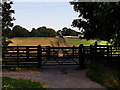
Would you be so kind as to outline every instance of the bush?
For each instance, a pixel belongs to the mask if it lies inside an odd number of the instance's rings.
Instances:
[[[33,88],[42,88],[42,85],[39,83],[28,80],[18,79],[16,79],[8,77],[2,77],[2,86],[3,90],[7,88],[10,88],[8,89],[12,88],[16,88],[25,89],[25,88],[27,89],[30,88],[28,89]]]
[[[86,74],[90,79],[94,81],[99,83],[107,88],[111,89],[112,88],[120,88],[120,72],[118,70],[110,69],[109,67],[105,67],[103,64],[97,63],[93,63],[95,64],[92,64],[89,68],[88,72]]]

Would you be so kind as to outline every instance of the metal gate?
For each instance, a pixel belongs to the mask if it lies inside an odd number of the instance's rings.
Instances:
[[[77,47],[51,47],[47,46],[49,47],[43,47],[42,50],[42,65],[78,65],[80,63],[79,60],[79,48]]]

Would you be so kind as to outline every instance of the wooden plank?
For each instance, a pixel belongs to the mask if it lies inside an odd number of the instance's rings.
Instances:
[[[50,47],[50,49],[73,49],[73,47]],[[78,47],[74,47],[74,49],[80,49]]]
[[[28,47],[33,48],[37,48],[37,46],[19,46],[19,48],[24,48]],[[6,48],[17,48],[17,46],[9,46]]]

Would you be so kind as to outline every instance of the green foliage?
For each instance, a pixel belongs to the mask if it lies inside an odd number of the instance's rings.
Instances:
[[[25,89],[36,88],[42,88],[42,85],[39,83],[28,80],[19,79],[15,79],[7,77],[2,77],[2,88],[4,89],[17,88],[23,89],[27,88]]]
[[[77,36],[78,35],[78,31],[77,33],[76,31],[69,28],[64,27],[62,30],[58,30],[57,33],[59,36],[61,32],[62,36]]]
[[[31,32],[31,36],[34,37],[55,37],[57,34],[54,29],[44,27],[40,27],[36,29],[33,28]]]
[[[2,3],[2,17],[0,19],[2,19],[2,34],[3,32],[2,37],[2,44],[3,48],[2,51],[4,52],[9,43],[9,41],[8,43],[6,39],[9,38],[7,39],[11,38],[12,33],[10,28],[13,26],[12,20],[13,22],[15,20],[13,16],[12,18],[12,14],[15,13],[14,10],[10,9],[13,8],[10,6],[14,3],[13,2],[9,2],[5,1],[7,2]]]
[[[78,45],[83,44],[85,46],[89,46],[94,44],[97,40],[93,40],[79,39],[74,39],[66,38],[65,40],[68,44],[73,45],[80,46]],[[102,40],[98,42],[98,45],[107,45],[108,42],[106,41],[102,41]],[[109,44],[110,44],[110,43],[109,42]]]
[[[63,74],[67,74],[69,73],[65,70],[60,70]]]
[[[38,71],[42,72],[46,70],[44,68],[34,67],[18,67],[20,68],[16,67],[10,67],[12,66],[8,67],[3,67],[2,70],[5,71],[9,72],[10,71],[16,71],[14,72],[19,71]]]
[[[13,25],[12,21],[15,20],[13,16],[12,18],[12,13],[15,13],[14,10],[10,9],[12,8],[11,5],[12,4],[14,3],[12,2],[4,2],[2,5],[2,28],[3,32],[4,30],[9,28],[13,26]]]
[[[2,31],[2,36],[6,38],[12,38],[12,32],[10,28],[6,29],[4,29],[3,33]]]
[[[8,33],[13,37],[55,37],[56,35],[56,34],[55,30],[54,30],[50,28],[43,27],[39,27],[38,29],[33,28],[31,32],[24,28],[18,25],[17,25],[15,26],[14,26],[11,32],[12,33]],[[5,33],[6,34],[8,34],[7,30]]]
[[[120,31],[119,33],[115,33],[114,35],[113,42],[114,40],[113,44],[117,46],[120,45]]]
[[[88,72],[86,74],[90,79],[94,81],[99,83],[107,88],[111,89],[112,88],[120,88],[120,75],[119,77],[120,73],[119,70],[114,70],[113,68],[113,70],[107,67],[106,68],[103,64],[97,63],[93,63],[95,64],[92,64],[89,68]]]
[[[75,19],[72,24],[72,26],[77,27],[80,29],[82,28],[85,29],[81,32],[85,34],[85,38],[87,39],[91,39],[92,37],[92,39],[96,38],[109,41],[109,40],[114,38],[114,35],[116,32],[119,33],[118,31],[120,31],[120,2],[106,2],[102,3],[100,2],[96,2],[92,3],[92,2],[83,3],[79,2],[74,2],[74,1],[69,3],[74,6],[74,9],[75,11],[80,13],[79,15],[79,19]]]
[[[27,29],[20,27],[22,26],[17,25],[13,27],[12,34],[13,37],[25,37],[29,36],[29,31]]]

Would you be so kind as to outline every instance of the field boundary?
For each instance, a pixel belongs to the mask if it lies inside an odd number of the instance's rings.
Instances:
[[[36,66],[41,67],[43,65],[78,65],[82,67],[84,67],[84,66],[92,63],[96,61],[103,62],[109,63],[108,62],[112,63],[116,61],[119,61],[120,57],[120,46],[115,46],[103,45],[99,45],[95,44],[94,46],[90,45],[91,46],[83,46],[83,44],[82,44],[78,47],[74,47],[76,46],[70,47],[55,47],[45,46],[43,47],[39,45],[37,46],[8,46],[6,50],[4,51],[2,55],[3,55],[3,66]]]

